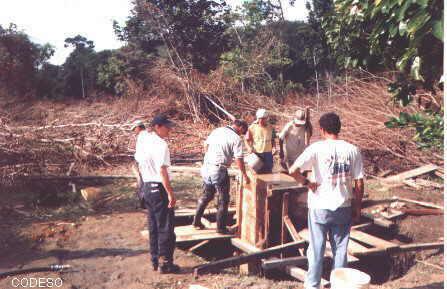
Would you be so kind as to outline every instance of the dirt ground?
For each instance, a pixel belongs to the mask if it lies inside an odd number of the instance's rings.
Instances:
[[[63,204],[40,205],[33,209],[31,205],[35,197],[32,190],[11,198],[1,196],[0,225],[0,243],[1,247],[0,272],[16,269],[60,263],[73,265],[72,271],[65,273],[38,273],[18,276],[18,278],[61,278],[64,282],[62,288],[78,289],[115,288],[188,288],[193,284],[215,289],[246,288],[260,289],[291,288],[303,288],[302,283],[279,274],[269,274],[269,278],[257,276],[240,276],[237,269],[229,269],[219,274],[203,275],[196,281],[192,275],[192,268],[214,258],[210,252],[228,248],[228,244],[210,242],[199,256],[189,252],[185,248],[176,250],[175,260],[182,268],[181,274],[164,275],[151,271],[147,241],[140,236],[140,231],[146,228],[147,223],[145,211],[137,208],[134,193],[135,188],[133,182],[121,181],[120,182],[93,184],[118,197],[105,205],[95,207],[80,200],[79,196],[60,200]],[[443,252],[433,250],[388,259],[368,260],[360,268],[373,276],[373,284],[370,288],[405,289],[428,289],[443,288]],[[407,217],[399,221],[398,231],[396,235],[401,239],[392,241],[431,242],[439,241],[443,234],[443,216]],[[371,181],[367,190],[370,199],[384,199],[396,194],[410,198],[434,202],[442,205],[443,192],[429,191],[414,191],[407,188],[385,189]],[[200,181],[197,177],[184,176],[176,178],[174,185],[179,197],[179,208],[194,208],[195,202],[200,191]],[[14,288],[11,277],[0,280],[0,289]],[[51,186],[47,184],[46,188],[51,191]]]

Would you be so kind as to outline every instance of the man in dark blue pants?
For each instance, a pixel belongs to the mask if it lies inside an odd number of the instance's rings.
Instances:
[[[173,263],[173,255],[175,247],[174,218],[174,209],[176,201],[168,173],[168,168],[170,165],[170,155],[168,145],[165,140],[169,135],[171,129],[174,124],[164,116],[160,115],[155,117],[152,122],[153,131],[137,144],[135,156],[143,182],[143,188],[144,202],[148,210],[148,219],[151,259],[154,271],[159,270],[160,273],[174,273],[179,271],[179,267]]]

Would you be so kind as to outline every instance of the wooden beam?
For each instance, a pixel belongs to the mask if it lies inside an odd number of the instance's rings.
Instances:
[[[209,240],[204,240],[193,246],[188,249],[189,252],[192,252],[201,247],[209,243],[211,241]]]
[[[392,176],[382,179],[387,183],[391,183],[402,182],[403,180],[415,177],[437,170],[439,167],[435,165],[431,164],[428,164],[415,169],[411,170]]]
[[[287,266],[305,266],[307,263],[307,256],[300,256],[296,257],[290,257],[282,259],[276,258],[267,260],[263,260],[262,265],[263,269],[265,270],[269,270],[279,268],[283,268]]]
[[[285,216],[283,220],[291,236],[294,241],[299,241],[303,239],[299,236],[299,235],[296,229],[289,216]]]
[[[364,217],[369,219],[373,221],[374,224],[388,229],[394,227],[395,225],[395,223],[382,217],[376,217],[368,212],[362,211],[361,214]]]
[[[282,209],[281,228],[281,244],[284,244],[286,241],[287,236],[286,229],[286,225],[284,222],[285,217],[288,216],[288,211],[289,197],[289,193],[284,193],[282,197]],[[285,257],[282,253],[281,256],[283,258]]]
[[[444,214],[443,210],[437,209],[425,209],[427,208],[419,209],[411,209],[401,208],[402,213],[406,213],[406,214],[415,216],[432,215],[442,215]]]
[[[285,272],[294,278],[300,281],[305,282],[307,271],[301,268],[294,266],[286,266],[285,268]],[[321,281],[321,285],[324,287],[328,286],[330,283],[330,282],[322,278]]]
[[[277,246],[263,250],[245,255],[232,257],[201,265],[197,266],[194,271],[194,275],[196,276],[200,274],[208,273],[230,267],[238,266],[244,264],[257,261],[271,256],[282,252],[288,248],[287,246]],[[305,242],[298,244],[294,244],[294,246],[304,246]]]
[[[361,224],[352,226],[351,229],[351,230],[355,229],[357,230],[367,228],[372,226],[373,224],[372,222],[368,222],[368,223]]]
[[[262,250],[252,245],[247,242],[242,240],[239,238],[232,238],[231,241],[232,245],[244,252],[247,253],[252,253],[261,251]]]
[[[410,251],[427,250],[438,249],[442,249],[444,246],[444,242],[437,242],[433,243],[419,243],[403,245],[400,245],[399,250],[405,252]]]
[[[195,213],[195,209],[184,208],[182,209],[175,210],[175,216],[176,218],[187,217],[194,217]],[[205,210],[203,216],[212,216],[216,214],[218,209],[212,208]],[[236,207],[229,207],[228,212],[228,214],[232,215],[236,213]]]
[[[394,196],[393,195],[393,200],[397,200],[406,202],[415,204],[426,207],[440,209],[440,210],[444,210],[444,207],[431,203],[419,201],[414,200],[400,197]]]
[[[386,248],[391,248],[398,247],[398,245],[394,243],[384,240],[361,231],[355,230],[351,230],[350,233],[350,238],[358,241],[373,246],[371,247]]]

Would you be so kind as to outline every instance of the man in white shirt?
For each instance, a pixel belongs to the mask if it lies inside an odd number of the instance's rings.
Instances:
[[[249,182],[245,169],[243,155],[243,143],[241,136],[247,132],[248,126],[246,122],[241,120],[235,120],[232,125],[215,129],[211,133],[208,137],[205,143],[205,149],[206,153],[204,158],[204,162],[201,170],[201,174],[203,179],[203,194],[199,200],[193,223],[193,226],[199,229],[203,229],[204,225],[200,222],[204,211],[209,202],[213,199],[216,192],[218,193],[218,210],[216,216],[217,228],[217,232],[222,233],[228,233],[226,226],[226,222],[230,197],[230,181],[227,169],[231,164],[234,158],[246,182]]]
[[[136,146],[135,151],[137,151],[137,148],[142,145],[143,141],[144,143],[144,138],[149,134],[142,120],[135,120],[131,125],[130,129],[135,133],[136,137]],[[138,198],[139,202],[139,207],[145,209],[145,206],[143,198],[143,183],[141,175],[140,171],[139,173],[138,163],[132,165],[132,169],[136,177],[137,181],[137,189],[136,194]]]
[[[326,113],[319,119],[320,131],[324,140],[312,144],[299,156],[288,172],[300,183],[309,187],[308,200],[308,224],[310,236],[309,247],[307,253],[309,268],[305,284],[306,289],[320,288],[326,240],[328,234],[333,256],[333,268],[347,267],[347,249],[351,222],[359,220],[361,211],[361,202],[364,190],[362,157],[359,149],[355,146],[338,138],[341,126],[340,118],[334,113]],[[313,170],[315,182],[311,182],[301,175],[302,171]]]
[[[174,273],[179,271],[179,267],[173,263],[173,257],[176,237],[174,231],[174,209],[176,201],[168,173],[168,168],[171,164],[170,159],[170,154],[167,142],[165,140],[169,135],[174,123],[163,115],[159,115],[154,117],[151,124],[154,131],[145,136],[137,146],[135,155],[135,159],[138,163],[143,183],[143,191],[145,205],[148,209],[148,219],[150,247],[153,269],[158,270],[162,273]]]
[[[309,109],[307,112],[302,110],[298,110],[295,112],[295,116],[293,120],[287,123],[279,135],[280,153],[281,164],[283,168],[288,170],[299,156],[310,143],[310,139],[312,135],[312,128],[308,114]]]

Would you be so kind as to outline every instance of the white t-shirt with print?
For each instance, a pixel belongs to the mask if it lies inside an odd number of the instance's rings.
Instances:
[[[167,166],[168,168],[171,164],[170,159],[170,154],[167,142],[163,139],[159,137],[156,133],[152,132],[137,139],[137,143],[135,155],[135,160],[137,161],[142,178],[144,182],[157,182],[161,184],[162,180],[160,172],[162,166]]]
[[[334,211],[340,207],[346,207],[351,205],[353,180],[363,179],[363,163],[360,151],[357,147],[343,140],[324,140],[312,144],[299,156],[290,169],[290,173],[296,172],[298,168],[302,171],[309,170],[313,170],[315,181],[319,186],[315,192],[309,191],[308,196],[308,207],[314,209],[328,209]]]

